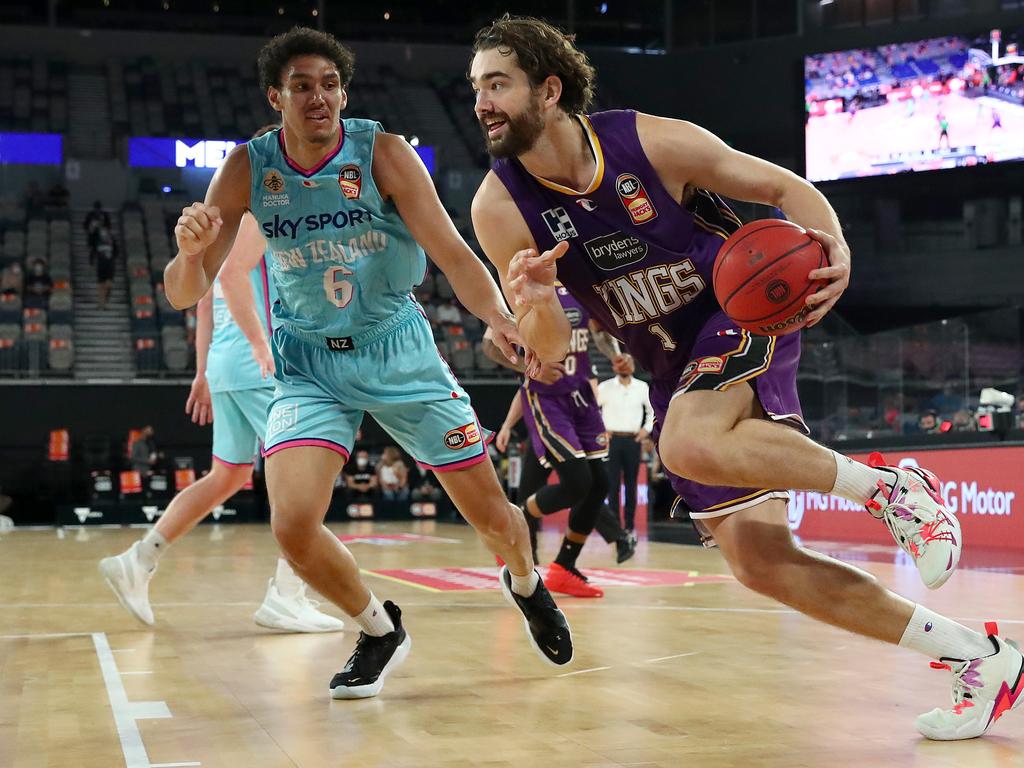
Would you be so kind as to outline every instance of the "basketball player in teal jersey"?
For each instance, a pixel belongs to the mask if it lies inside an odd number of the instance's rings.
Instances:
[[[213,421],[212,469],[207,475],[174,497],[152,530],[122,554],[101,560],[100,571],[125,608],[144,624],[152,625],[155,621],[149,598],[149,584],[162,554],[213,510],[241,489],[250,480],[259,441],[263,440],[269,403],[273,395],[273,360],[268,341],[271,330],[270,304],[277,294],[267,280],[265,243],[252,216],[246,216],[219,278],[198,305],[196,353],[197,369],[185,409],[200,426]],[[305,597],[305,586],[282,557],[254,620],[265,627],[297,632],[326,632],[343,630],[342,621],[317,611],[316,604]]]
[[[807,299],[807,319],[813,324],[832,308],[849,282],[850,254],[833,208],[809,183],[784,169],[734,150],[694,124],[623,110],[584,114],[593,93],[594,70],[572,39],[541,20],[503,17],[477,33],[470,70],[478,119],[495,162],[473,201],[473,219],[478,239],[506,284],[528,346],[545,362],[559,361],[570,348],[570,326],[554,287],[557,278],[605,329],[612,331],[653,378],[650,391],[661,458],[692,518],[710,532],[740,583],[822,622],[926,654],[952,673],[954,708],[922,714],[916,726],[929,739],[962,739],[981,735],[1003,713],[1024,700],[1024,660],[1015,646],[997,635],[995,624],[986,625],[986,636],[892,593],[866,572],[798,546],[788,529],[787,488],[836,494],[862,505],[885,525],[914,561],[926,586],[937,588],[952,574],[960,555],[960,525],[945,506],[936,477],[920,467],[868,466],[826,449],[807,438],[795,387],[800,334],[769,338],[741,331],[721,310],[710,287],[715,258],[723,240],[740,222],[719,195],[773,205],[810,230],[829,256],[830,265],[808,275],[829,283]]]
[[[487,454],[484,435],[467,396],[439,356],[425,314],[410,293],[426,272],[424,248],[447,276],[462,304],[487,323],[498,346],[511,358],[520,338],[496,283],[456,231],[437,198],[431,179],[412,148],[400,137],[384,133],[373,120],[340,119],[353,69],[353,55],[329,35],[300,27],[271,40],[259,54],[260,78],[273,108],[282,114],[283,127],[234,150],[213,178],[205,202],[185,207],[175,229],[179,251],[165,272],[166,295],[178,308],[192,305],[209,289],[247,209],[252,211],[272,251],[271,270],[280,295],[274,311],[282,326],[274,333],[276,391],[269,415],[265,447],[273,529],[284,554],[303,579],[355,619],[363,630],[348,665],[330,683],[334,698],[359,698],[378,694],[385,676],[404,660],[411,645],[397,605],[380,602],[363,583],[353,555],[322,524],[335,480],[348,457],[364,412],[369,412],[421,466],[433,470],[453,501],[491,550],[507,563],[500,579],[507,598],[523,613],[534,650],[557,666],[572,659],[570,628],[534,570],[525,520],[505,498]]]

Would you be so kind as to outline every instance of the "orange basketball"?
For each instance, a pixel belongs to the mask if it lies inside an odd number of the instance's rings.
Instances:
[[[779,336],[801,329],[809,310],[805,304],[806,298],[821,288],[827,281],[810,281],[807,276],[811,271],[828,265],[824,250],[800,226],[784,220],[766,219],[747,223],[734,232],[722,246],[716,260],[713,277],[715,295],[726,314],[740,327],[757,334]]]

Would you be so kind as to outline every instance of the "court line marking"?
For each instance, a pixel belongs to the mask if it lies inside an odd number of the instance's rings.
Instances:
[[[574,671],[560,674],[555,677],[561,678],[593,672],[606,670],[613,668],[610,666],[602,666],[600,667],[592,668]]]
[[[124,671],[119,673],[123,676],[129,676],[152,675],[153,671]]]
[[[691,652],[684,653],[649,659],[645,660],[645,663],[651,663],[680,658],[693,656],[699,654],[700,650]]]
[[[114,655],[120,651],[132,651],[136,649],[111,649],[105,632],[91,633],[91,634],[125,760],[125,768],[156,768],[150,761],[137,724],[138,719],[156,719],[171,718],[172,714],[164,701],[145,701],[129,702]],[[200,762],[182,762],[157,764],[166,768],[173,766],[199,766]]]
[[[625,605],[617,604],[573,603],[566,606],[575,609],[620,609],[685,612],[786,614],[793,615],[804,615],[795,610],[780,608],[727,607],[656,605]],[[27,604],[0,604],[0,609],[49,608],[67,607],[72,608],[104,608],[118,605],[117,602],[94,604],[37,603]],[[211,602],[153,603],[153,607],[215,607],[252,606],[260,603],[254,602]],[[413,601],[406,604],[411,607],[474,608],[495,608],[504,603],[426,603]],[[30,634],[0,635],[0,639],[88,636],[92,633],[60,633]],[[406,582],[369,571],[361,571],[364,573],[422,589],[429,592],[448,594],[452,593]],[[991,618],[951,617],[955,621],[983,623],[992,620]],[[1016,625],[1024,625],[1024,619],[996,618],[997,623]],[[114,649],[113,653],[130,652],[136,649]],[[465,591],[453,594],[467,594]]]
[[[150,768],[150,762],[137,725],[132,715],[132,706],[128,699],[111,649],[105,633],[92,633],[92,637],[121,745],[127,768]]]
[[[201,766],[201,762],[176,762],[172,763],[166,763],[150,764],[149,768],[182,768],[190,766]]]
[[[47,639],[77,637],[91,637],[92,633],[86,632],[73,632],[69,633],[34,633],[14,634],[0,635],[0,639]]]
[[[360,569],[361,573],[366,575],[388,580],[406,586],[414,587],[428,592],[441,594],[445,591],[395,577],[367,569]]]

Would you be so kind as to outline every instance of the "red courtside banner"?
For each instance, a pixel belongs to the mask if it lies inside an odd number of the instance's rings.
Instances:
[[[948,508],[957,515],[962,527],[965,546],[1024,550],[1024,446],[883,452],[887,463],[905,466],[919,465],[932,471],[940,478],[942,495]],[[802,491],[792,493],[789,508],[790,527],[801,539],[866,543],[892,544],[892,540],[887,528],[869,515],[862,507],[830,495]],[[850,454],[852,458],[866,462],[867,454]]]

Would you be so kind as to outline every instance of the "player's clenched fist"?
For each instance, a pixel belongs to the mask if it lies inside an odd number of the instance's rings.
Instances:
[[[218,207],[196,202],[183,209],[174,229],[178,249],[184,256],[195,256],[203,253],[218,237],[223,221]]]

